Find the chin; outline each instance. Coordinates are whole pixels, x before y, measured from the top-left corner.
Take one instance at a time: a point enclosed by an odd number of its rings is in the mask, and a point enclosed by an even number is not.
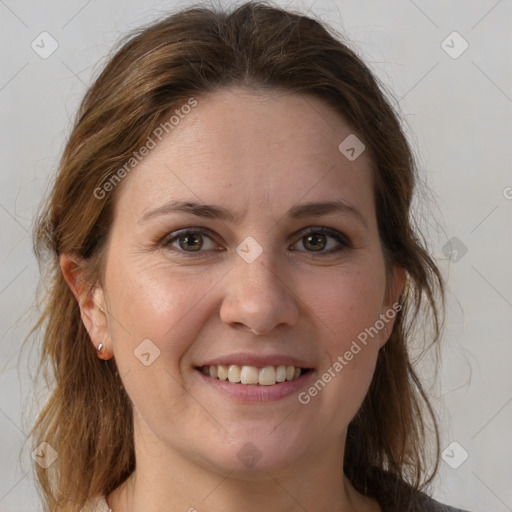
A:
[[[252,428],[250,433],[235,435],[223,444],[220,440],[208,442],[204,448],[205,452],[203,460],[207,461],[209,468],[222,473],[230,473],[244,479],[253,479],[268,478],[268,472],[278,472],[287,470],[299,460],[304,454],[306,439],[301,440],[293,436],[286,430],[272,432],[276,425],[271,428],[258,431]],[[198,454],[196,445],[196,455]]]

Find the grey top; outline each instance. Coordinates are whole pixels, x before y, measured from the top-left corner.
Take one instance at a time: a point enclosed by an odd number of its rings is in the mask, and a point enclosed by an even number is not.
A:
[[[421,506],[418,512],[468,512],[468,511],[461,509],[450,507],[452,506],[445,505],[423,494],[421,495]],[[108,505],[104,496],[103,496],[92,499],[90,504],[83,508],[81,512],[112,512]],[[400,511],[392,511],[396,512]]]
[[[421,503],[421,507],[420,505],[419,511],[424,512],[470,512],[463,509],[455,508],[445,504],[440,503],[432,498],[422,494]]]

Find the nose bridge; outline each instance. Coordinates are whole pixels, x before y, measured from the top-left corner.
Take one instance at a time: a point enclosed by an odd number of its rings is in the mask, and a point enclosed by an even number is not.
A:
[[[267,291],[269,284],[272,289],[282,284],[277,273],[277,267],[274,256],[271,251],[263,251],[252,263],[240,263],[242,276],[246,274],[257,292],[258,285],[261,289],[261,291]],[[280,281],[277,284],[276,281]]]
[[[270,251],[264,251],[257,256],[255,260],[249,263],[242,259],[236,263],[237,285],[237,294],[239,298],[250,302],[253,301],[265,300],[270,308],[272,301],[282,300],[284,293],[283,289],[284,285],[278,273],[278,266],[275,261],[275,255]]]
[[[221,311],[222,320],[229,324],[241,324],[258,333],[268,332],[278,325],[283,324],[293,325],[298,320],[298,309],[296,299],[292,292],[291,287],[279,273],[280,264],[276,263],[275,256],[272,252],[262,251],[253,261],[249,262],[242,256],[235,261],[235,267],[232,271],[227,293]]]

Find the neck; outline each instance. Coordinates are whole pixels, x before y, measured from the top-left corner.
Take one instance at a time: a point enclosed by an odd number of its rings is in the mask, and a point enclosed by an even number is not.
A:
[[[380,508],[375,500],[363,496],[354,489],[344,474],[342,465],[345,436],[337,447],[330,446],[321,452],[316,451],[314,457],[304,457],[282,468],[263,468],[259,471],[252,470],[242,474],[232,471],[222,471],[208,466],[204,461],[196,460],[184,456],[176,450],[162,447],[153,436],[146,434],[143,440],[139,434],[135,436],[137,468],[127,480],[107,497],[107,501],[113,512],[134,512],[143,510],[147,512],[199,512],[220,510],[224,512],[255,511],[303,512],[309,510],[317,512],[379,512]]]

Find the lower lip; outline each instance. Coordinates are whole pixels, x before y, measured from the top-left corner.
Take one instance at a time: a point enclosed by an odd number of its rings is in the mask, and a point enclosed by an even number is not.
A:
[[[242,403],[263,402],[271,402],[283,399],[290,396],[296,395],[304,388],[308,386],[315,372],[310,370],[296,379],[268,386],[260,385],[248,385],[237,383],[231,383],[228,381],[223,381],[204,375],[200,370],[194,370],[198,377],[206,384],[211,387],[216,391],[237,401]]]

